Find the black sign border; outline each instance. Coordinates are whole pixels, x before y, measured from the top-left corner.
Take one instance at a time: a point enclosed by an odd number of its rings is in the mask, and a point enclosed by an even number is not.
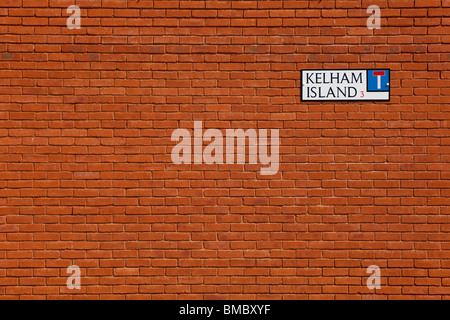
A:
[[[300,74],[301,88],[300,97],[302,102],[352,102],[356,101],[377,102],[391,102],[391,68],[372,68],[370,69],[302,69]],[[324,100],[307,100],[303,99],[303,72],[306,71],[353,71],[356,70],[366,70],[366,79],[368,79],[368,75],[368,71],[373,70],[389,70],[389,80],[388,78],[389,86],[389,90],[386,92],[389,92],[389,99],[358,99],[344,100],[340,99]],[[368,80],[366,82],[366,92],[374,92],[368,90]]]

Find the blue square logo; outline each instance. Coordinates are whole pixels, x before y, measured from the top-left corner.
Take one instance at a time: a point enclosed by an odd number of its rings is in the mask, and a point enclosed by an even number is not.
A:
[[[390,88],[390,74],[389,70],[368,70],[367,78],[368,84],[368,91],[371,92],[388,92]]]

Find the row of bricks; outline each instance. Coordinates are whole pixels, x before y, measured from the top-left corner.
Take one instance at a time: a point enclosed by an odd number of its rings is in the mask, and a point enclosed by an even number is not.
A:
[[[93,8],[160,8],[169,9],[174,8],[199,9],[203,8],[214,9],[223,9],[230,8],[246,10],[251,9],[277,9],[298,8],[302,9],[309,8],[332,8],[336,9],[343,8],[353,9],[362,6],[366,8],[371,5],[378,5],[382,7],[397,8],[409,8],[420,7],[424,8],[431,7],[450,7],[450,0],[362,0],[348,0],[336,2],[333,0],[291,0],[287,1],[275,0],[266,1],[250,0],[242,1],[220,0],[171,0],[135,1],[109,0],[75,0],[80,7]],[[67,7],[74,4],[74,0],[4,0],[1,7]]]
[[[128,9],[97,7],[83,7],[80,3],[81,15],[82,18],[148,18],[160,19],[161,17],[186,19],[186,18],[207,20],[212,18],[231,19],[272,19],[276,21],[280,19],[305,18],[309,19],[318,18],[360,18],[367,19],[370,15],[364,7],[360,8],[342,9],[328,8],[324,9],[318,8],[300,9],[296,8],[276,9],[236,9],[228,8],[188,9],[184,8],[170,9],[156,9],[140,8]],[[439,17],[447,18],[450,14],[450,8],[442,7],[438,9],[435,7],[397,8],[388,8],[381,6],[382,17],[388,18],[395,17],[413,18],[428,17],[434,18]],[[50,7],[46,8],[30,7],[19,8],[0,9],[0,16],[19,17],[32,17],[45,18],[66,17],[70,16],[65,7]],[[433,19],[429,22],[433,23]]]

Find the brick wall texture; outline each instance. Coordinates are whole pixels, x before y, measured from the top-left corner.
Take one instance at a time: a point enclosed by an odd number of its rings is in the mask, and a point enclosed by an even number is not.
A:
[[[0,299],[399,299],[450,299],[450,0],[292,0],[288,1],[34,0],[0,0]],[[178,128],[193,129],[194,121],[203,121],[203,128],[280,129],[280,170],[275,176],[260,175],[261,164],[173,164],[171,133]],[[360,69],[391,68],[391,100],[387,102],[301,102],[301,69]],[[381,29],[369,30],[366,25],[369,5],[379,5],[382,18]],[[381,267],[381,289],[369,290],[366,285],[369,265]],[[80,266],[81,290],[69,290],[66,286],[69,265]],[[66,25],[71,4],[81,8],[81,28],[70,30]]]

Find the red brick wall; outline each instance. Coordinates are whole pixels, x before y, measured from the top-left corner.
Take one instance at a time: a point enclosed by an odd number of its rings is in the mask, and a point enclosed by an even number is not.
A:
[[[450,0],[245,1],[75,0],[0,0],[0,298],[76,299],[81,298],[128,298],[335,299],[450,298],[450,103]],[[203,121],[205,128],[271,128],[280,130],[280,171],[275,176],[260,176],[260,165],[173,165],[171,133],[178,128],[193,129],[193,120]],[[300,74],[302,69],[391,68],[391,102],[308,103],[300,101]],[[81,270],[81,290],[66,289],[66,267],[77,264]],[[67,7],[76,3],[82,10],[81,30],[66,28]],[[366,287],[367,266],[380,266],[382,287],[374,293]],[[372,4],[381,7],[382,27],[378,30],[368,30],[366,8]]]

